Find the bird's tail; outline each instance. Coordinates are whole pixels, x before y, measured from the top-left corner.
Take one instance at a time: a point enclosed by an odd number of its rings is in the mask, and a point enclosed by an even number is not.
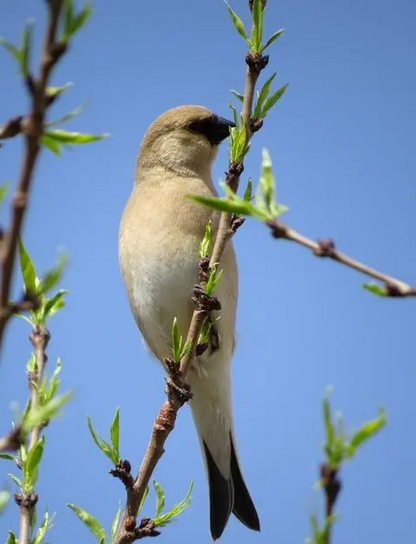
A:
[[[253,530],[260,531],[260,524],[258,515],[242,475],[237,455],[232,428],[229,384],[227,379],[212,383],[212,376],[195,380],[191,385],[194,395],[191,405],[192,412],[200,441],[205,463],[209,487],[210,505],[210,529],[213,540],[220,538],[226,526],[232,512],[244,525]]]
[[[232,436],[230,435],[231,448],[230,467],[230,474],[227,480],[221,473],[205,442],[203,444],[208,476],[210,500],[210,527],[213,540],[217,540],[222,534],[227,524],[231,512],[248,528],[256,531],[260,531],[260,524],[257,512],[242,475],[236,453]]]

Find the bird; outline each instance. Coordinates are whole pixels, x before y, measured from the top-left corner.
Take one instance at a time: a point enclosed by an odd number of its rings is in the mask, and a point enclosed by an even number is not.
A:
[[[134,186],[122,215],[119,232],[119,264],[132,313],[145,342],[153,354],[163,365],[166,358],[172,355],[171,333],[173,321],[176,317],[181,336],[186,337],[194,308],[192,299],[194,287],[198,280],[199,247],[208,221],[212,223],[213,239],[218,229],[219,213],[190,200],[187,195],[217,196],[217,192],[213,185],[211,171],[220,143],[227,138],[234,123],[201,106],[184,105],[168,110],[159,116],[148,129],[142,140],[136,163]],[[210,530],[213,541],[220,538],[232,514],[249,529],[260,531],[259,517],[243,477],[237,452],[232,413],[231,384],[231,362],[235,345],[235,327],[238,290],[238,271],[233,245],[229,241],[221,259],[222,275],[215,293],[221,304],[221,310],[214,317],[219,337],[219,349],[209,349],[197,357],[187,375],[187,381],[193,393],[190,406],[201,448],[208,482],[210,505]]]

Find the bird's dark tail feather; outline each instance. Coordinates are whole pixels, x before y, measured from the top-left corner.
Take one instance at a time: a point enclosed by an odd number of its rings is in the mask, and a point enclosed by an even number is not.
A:
[[[231,512],[246,526],[253,530],[260,531],[260,522],[254,505],[242,476],[235,450],[233,440],[231,435],[230,479],[228,480],[223,477],[214,460],[205,442],[203,442],[207,468],[209,484],[210,504],[210,528],[213,541],[220,538],[228,522]]]
[[[241,473],[232,437],[231,438],[231,474],[234,490],[234,503],[232,511],[235,516],[246,526],[251,529],[256,531],[260,531],[260,521],[255,507]]]
[[[205,442],[203,442],[206,460],[209,484],[210,506],[210,529],[213,540],[217,540],[222,534],[226,526],[233,507],[234,499],[232,480],[226,480],[221,474]]]

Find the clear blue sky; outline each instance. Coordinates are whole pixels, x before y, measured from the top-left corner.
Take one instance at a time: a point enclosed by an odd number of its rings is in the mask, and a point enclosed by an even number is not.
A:
[[[136,152],[147,126],[163,111],[179,104],[200,104],[227,116],[228,89],[243,90],[245,45],[233,29],[222,1],[118,2],[95,1],[96,14],[75,41],[53,80],[56,85],[71,81],[76,84],[52,110],[57,117],[87,99],[88,109],[66,128],[113,135],[107,141],[65,152],[61,159],[43,152],[23,236],[40,272],[54,263],[57,247],[65,246],[72,259],[62,285],[70,291],[67,308],[51,322],[50,365],[60,356],[63,361],[63,388],[75,390],[75,398],[47,431],[47,447],[39,483],[40,505],[58,513],[49,541],[61,544],[94,541],[85,528],[64,505],[68,502],[83,506],[108,527],[124,491],[120,483],[108,476],[109,463],[93,445],[86,426],[87,413],[101,432],[106,433],[116,406],[121,406],[121,451],[136,470],[148,440],[151,425],[164,397],[162,371],[145,351],[130,314],[118,268],[117,243],[119,218],[132,187]],[[323,437],[321,401],[326,384],[334,384],[333,405],[343,411],[349,430],[375,415],[380,405],[387,407],[388,425],[342,472],[343,488],[337,509],[340,513],[333,544],[410,542],[414,535],[416,373],[414,334],[416,308],[414,300],[382,300],[361,289],[363,277],[336,264],[312,258],[304,249],[272,240],[264,227],[249,220],[235,239],[240,271],[238,343],[233,366],[236,431],[245,476],[261,517],[262,534],[251,533],[232,518],[222,542],[301,544],[309,534],[308,515],[319,502],[313,492]],[[289,1],[270,0],[266,25],[268,34],[283,26],[287,34],[272,48],[268,73],[278,70],[277,84],[291,83],[288,91],[255,137],[244,175],[258,176],[262,146],[268,148],[273,159],[281,202],[289,206],[288,223],[313,238],[331,236],[346,253],[405,280],[416,283],[415,235],[416,113],[415,31],[416,5],[413,0]],[[199,449],[187,407],[181,413],[155,476],[166,489],[167,506],[182,498],[191,479],[195,480],[192,508],[159,537],[160,542],[209,544],[208,496]],[[30,352],[29,331],[23,320],[11,325],[0,370],[0,432],[8,429],[11,400],[23,404],[27,393],[24,366]],[[15,42],[26,18],[35,17],[38,35],[43,27],[43,1],[7,2],[0,9],[0,33]],[[25,111],[26,100],[10,57],[0,54],[2,120]],[[1,180],[16,180],[22,142],[8,141],[0,153]],[[7,527],[17,529],[17,509],[12,503],[0,520],[1,538],[5,539]],[[215,166],[214,179],[219,180],[227,161],[225,143]],[[246,0],[233,0],[233,9],[247,16]],[[8,468],[3,461],[0,487],[6,485]],[[143,513],[152,516],[154,506],[150,502]]]

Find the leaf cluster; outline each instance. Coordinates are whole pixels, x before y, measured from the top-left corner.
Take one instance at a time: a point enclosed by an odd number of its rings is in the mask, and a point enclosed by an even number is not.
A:
[[[34,265],[21,239],[19,241],[19,252],[20,268],[23,280],[23,285],[26,298],[39,301],[39,305],[36,309],[29,311],[29,318],[20,313],[19,315],[33,326],[38,325],[44,326],[48,318],[56,314],[59,310],[65,306],[64,296],[69,292],[65,290],[58,290],[49,297],[45,294],[55,287],[60,280],[67,264],[67,257],[64,255],[60,255],[55,266],[46,272],[42,278],[38,278]]]
[[[210,197],[199,195],[188,195],[190,199],[211,208],[239,216],[247,216],[255,218],[263,222],[274,220],[287,211],[287,207],[278,204],[275,200],[275,181],[272,169],[272,164],[268,152],[264,148],[261,173],[255,198],[253,200],[251,179],[248,183],[243,198],[240,197],[229,188],[226,184],[222,184],[226,197]]]
[[[248,45],[252,54],[260,55],[275,41],[284,33],[283,29],[276,31],[263,44],[263,22],[265,10],[263,7],[261,0],[254,0],[252,10],[252,21],[250,38],[248,36],[244,24],[240,17],[234,12],[228,2],[225,1],[230,17],[236,30]]]

